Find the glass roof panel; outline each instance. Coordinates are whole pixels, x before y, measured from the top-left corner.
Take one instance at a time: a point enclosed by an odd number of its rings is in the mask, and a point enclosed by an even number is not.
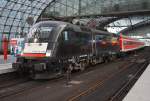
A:
[[[8,18],[6,24],[7,25],[12,25],[14,19],[10,18]]]
[[[4,6],[8,3],[7,2],[6,0],[1,0],[0,5],[0,7],[6,7]]]
[[[15,17],[17,13],[17,11],[14,11],[12,10],[9,15],[9,17],[14,18],[15,18]]]
[[[23,6],[24,5],[19,4],[15,4],[14,9],[15,10],[21,9],[19,8]]]
[[[3,11],[2,16],[7,17],[9,13],[11,10],[5,9],[3,9]]]
[[[119,11],[138,10],[145,9],[143,10],[150,9],[150,1],[148,0],[105,0],[0,0],[0,32],[1,32],[6,31],[4,30],[9,29],[10,32],[17,32],[18,30],[14,28],[16,28],[20,29],[21,27],[26,29],[22,31],[28,31],[28,29],[30,26],[26,23],[28,17],[33,17],[35,23],[41,14],[42,13],[42,17],[43,17],[45,13],[46,15],[61,16],[71,16],[78,15],[97,14],[106,13],[110,12]],[[42,12],[43,10],[45,10],[43,13]]]
[[[7,18],[5,17],[1,17],[0,20],[0,26],[3,26],[4,25]]]
[[[42,10],[51,2],[54,0],[1,0],[0,3],[0,15],[1,13],[0,22],[0,32],[6,31],[8,28],[8,31],[12,32],[16,32],[18,30],[14,28],[18,28],[19,29],[20,27],[27,28],[23,31],[28,31],[29,26],[26,21],[28,17],[33,17],[34,21],[35,22],[40,14],[41,14]]]
[[[5,26],[4,32],[10,32],[10,26]]]
[[[12,27],[10,32],[17,32],[17,27],[14,26]]]

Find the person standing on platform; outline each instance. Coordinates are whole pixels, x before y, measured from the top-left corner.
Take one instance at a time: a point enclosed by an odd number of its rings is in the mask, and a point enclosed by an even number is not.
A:
[[[7,61],[8,49],[8,41],[6,37],[4,35],[3,42],[3,50],[4,60],[5,64]]]

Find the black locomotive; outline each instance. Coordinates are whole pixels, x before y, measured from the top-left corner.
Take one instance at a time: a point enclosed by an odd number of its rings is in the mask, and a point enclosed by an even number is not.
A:
[[[119,37],[119,36],[103,31],[92,29],[87,27],[79,26],[64,22],[56,21],[41,21],[43,22],[39,22],[33,26],[30,30],[29,34],[27,35],[25,43],[24,48],[21,54],[17,59],[17,63],[13,63],[13,67],[15,68],[22,73],[28,73],[31,77],[36,79],[39,78],[49,78],[61,75],[69,68],[73,70],[83,70],[90,64],[95,64],[100,63],[111,60],[112,59],[120,52]]]

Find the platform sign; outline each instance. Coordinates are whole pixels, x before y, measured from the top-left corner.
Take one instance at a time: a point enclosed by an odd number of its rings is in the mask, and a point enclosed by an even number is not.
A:
[[[17,45],[17,40],[15,39],[11,39],[10,41],[10,45],[13,46]]]
[[[10,44],[11,54],[16,56],[20,55],[24,47],[24,38],[13,38],[10,40]]]

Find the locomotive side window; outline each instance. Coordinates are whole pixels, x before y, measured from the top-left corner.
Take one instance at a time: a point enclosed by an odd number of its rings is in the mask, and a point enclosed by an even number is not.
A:
[[[70,43],[71,45],[71,43],[74,44],[74,43],[79,44],[87,42],[89,39],[90,41],[90,35],[89,35],[85,33],[72,31],[64,31],[63,34],[63,40],[65,41],[69,41]]]
[[[110,41],[111,40],[111,36],[109,35],[99,34],[101,35],[95,35],[96,42],[97,41]]]
[[[69,44],[71,42],[72,44],[72,42],[77,40],[75,33],[72,31],[63,31],[62,34],[62,39],[64,42],[68,42],[69,40]]]
[[[104,40],[105,36],[103,35],[96,35],[95,37],[96,41]]]
[[[76,35],[76,36],[78,40],[79,44],[85,44],[89,42],[90,39],[91,41],[91,36],[89,34],[85,33],[81,33],[77,32]]]
[[[67,41],[68,41],[68,32],[66,31],[64,31],[64,40]]]
[[[124,41],[124,43],[123,41],[124,45],[133,45],[135,43],[131,41]]]

